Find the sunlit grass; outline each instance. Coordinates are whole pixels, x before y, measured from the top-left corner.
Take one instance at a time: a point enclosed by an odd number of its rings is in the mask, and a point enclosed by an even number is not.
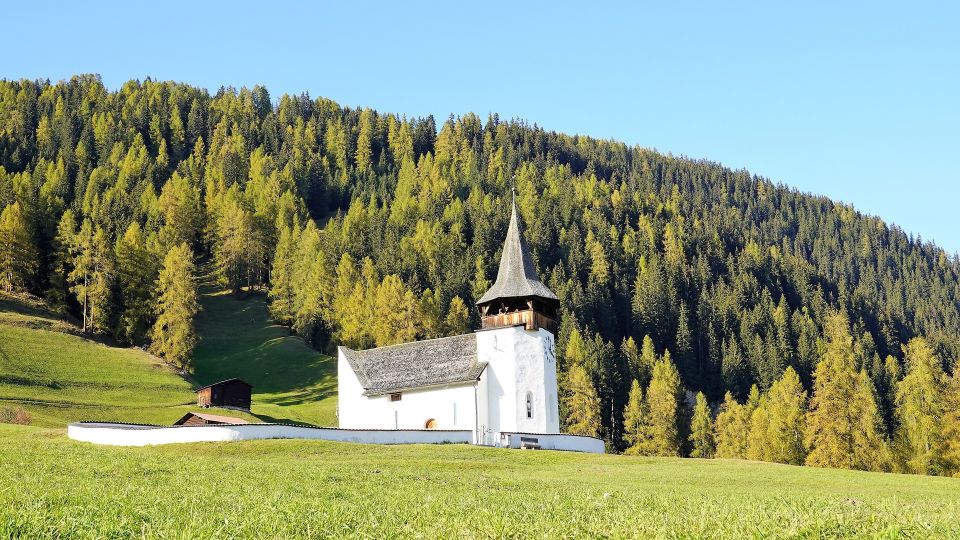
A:
[[[182,538],[239,537],[280,538],[305,537],[512,537],[525,538],[592,537],[722,538],[955,537],[960,535],[960,480],[795,467],[742,461],[664,459],[536,451],[513,451],[458,445],[375,446],[315,441],[257,441],[134,448],[101,447],[64,439],[62,432],[0,425],[0,537],[96,537],[145,536]]]

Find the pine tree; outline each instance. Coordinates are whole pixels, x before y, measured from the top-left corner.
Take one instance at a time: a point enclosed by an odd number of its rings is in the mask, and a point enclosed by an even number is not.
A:
[[[804,433],[807,395],[795,370],[788,366],[781,377],[773,385],[767,395],[766,407],[768,416],[768,424],[766,436],[766,459],[775,462],[797,465],[803,464],[806,455],[803,440]]]
[[[896,385],[896,414],[899,426],[896,436],[898,453],[908,472],[919,474],[936,474],[939,470],[939,458],[938,453],[941,448],[940,438],[943,419],[946,410],[944,399],[947,385],[946,376],[942,369],[940,361],[924,338],[912,338],[904,348],[907,371],[905,377]]]
[[[565,392],[563,397],[564,405],[566,433],[597,437],[600,430],[600,403],[597,393],[584,368],[579,364],[573,364],[569,369],[566,377]]]
[[[810,466],[860,469],[865,470],[885,470],[889,463],[889,450],[882,434],[881,421],[871,382],[864,371],[858,372],[855,367],[854,345],[846,315],[839,312],[828,317],[826,328],[826,344],[824,352],[814,374],[814,388],[807,417],[805,443],[810,450],[805,461]]]
[[[31,285],[39,266],[39,257],[34,241],[30,226],[22,211],[19,201],[5,207],[0,215],[0,289],[8,291],[25,290]]]
[[[705,396],[702,392],[698,392],[696,396],[696,402],[691,423],[690,430],[689,441],[691,445],[691,450],[690,457],[699,458],[712,458],[715,452],[714,433],[714,428],[713,421],[709,405]]]
[[[72,209],[67,209],[61,217],[53,243],[53,264],[48,278],[49,284],[46,294],[47,303],[55,311],[59,313],[66,313],[68,308],[68,298],[69,290],[68,277],[72,268],[72,261],[71,250],[77,233],[75,215]]]
[[[185,369],[189,369],[192,352],[197,340],[193,319],[199,309],[194,274],[193,252],[185,242],[170,249],[165,258],[159,276],[157,288],[158,300],[156,310],[157,317],[152,330],[152,352]]]
[[[750,425],[749,413],[746,407],[735,400],[732,393],[728,391],[725,395],[724,402],[715,422],[715,439],[716,445],[715,458],[745,458],[747,451],[747,443]]]
[[[643,445],[644,437],[644,433],[643,426],[645,417],[643,389],[635,378],[632,382],[628,398],[628,401],[623,414],[623,441],[626,447],[625,454],[635,455],[639,454]]]
[[[643,428],[644,442],[640,450],[644,455],[671,456],[678,456],[680,452],[679,421],[679,404],[682,391],[679,374],[669,355],[665,354],[654,366],[650,384],[646,394],[646,416]]]

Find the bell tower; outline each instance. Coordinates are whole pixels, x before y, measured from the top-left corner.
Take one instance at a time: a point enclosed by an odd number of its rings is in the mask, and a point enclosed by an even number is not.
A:
[[[511,201],[512,210],[509,226],[503,248],[496,282],[480,299],[477,304],[481,319],[481,329],[490,329],[524,325],[526,330],[537,330],[542,328],[552,333],[556,333],[556,322],[559,305],[558,297],[539,279],[529,248],[524,237],[515,201]]]

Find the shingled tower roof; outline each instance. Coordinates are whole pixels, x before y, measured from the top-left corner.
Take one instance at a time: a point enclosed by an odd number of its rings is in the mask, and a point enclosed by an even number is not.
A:
[[[496,282],[480,299],[477,304],[485,304],[498,299],[538,297],[547,301],[558,302],[558,298],[545,284],[540,281],[528,246],[524,238],[515,201],[513,201],[509,226],[503,248]]]

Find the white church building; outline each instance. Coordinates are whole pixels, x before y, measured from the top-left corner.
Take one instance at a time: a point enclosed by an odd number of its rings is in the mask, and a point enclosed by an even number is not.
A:
[[[340,346],[338,352],[338,416],[340,429],[405,430],[464,430],[472,433],[471,442],[481,445],[535,447],[603,452],[603,442],[594,438],[560,434],[554,334],[559,301],[556,295],[540,281],[521,228],[517,210],[514,203],[496,282],[477,302],[483,327],[474,333],[363,350],[353,350]]]
[[[160,426],[106,422],[73,422],[68,428],[69,438],[98,444],[128,446],[267,439],[312,439],[371,444],[462,443],[514,448],[535,448],[604,453],[604,442],[596,438],[560,433],[554,334],[559,300],[539,279],[522,232],[517,211],[514,203],[496,282],[477,303],[483,325],[474,333],[358,351],[340,347],[338,354],[339,428],[271,423]]]

